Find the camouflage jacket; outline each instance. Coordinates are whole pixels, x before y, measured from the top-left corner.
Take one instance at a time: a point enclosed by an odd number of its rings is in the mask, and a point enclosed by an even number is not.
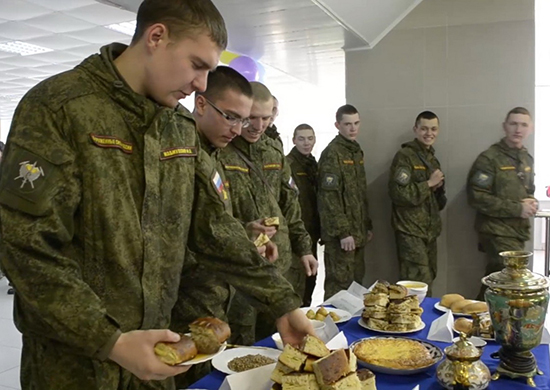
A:
[[[127,46],[114,44],[103,48],[100,55],[91,56],[75,69],[42,82],[26,95],[17,108],[0,172],[0,232],[3,267],[16,289],[14,316],[17,327],[25,336],[53,340],[59,348],[73,354],[105,359],[120,333],[132,330],[167,328],[177,296],[194,203],[195,180],[206,180],[203,171],[194,169],[204,157],[197,139],[194,120],[188,110],[160,107],[146,97],[136,94],[119,76],[112,62]],[[208,264],[214,272],[227,272],[227,262],[214,258]],[[274,300],[276,311],[284,312],[294,305]],[[251,281],[244,271],[239,280]],[[233,267],[230,277],[243,268]]]
[[[478,232],[507,237],[513,237],[525,241],[530,240],[530,221],[521,217],[522,208],[521,201],[525,198],[533,197],[535,192],[534,177],[534,159],[528,152],[526,148],[518,149],[511,148],[502,140],[479,155],[469,173],[467,186],[469,203],[477,212],[475,227]]]
[[[224,305],[229,299],[228,283],[246,295],[251,303],[262,311],[270,313],[276,318],[300,306],[300,299],[293,291],[291,286],[275,267],[258,254],[257,249],[249,238],[242,224],[233,217],[231,201],[223,169],[219,161],[220,149],[213,148],[201,134],[200,138],[202,149],[208,155],[198,162],[195,189],[195,202],[188,245],[191,251],[183,270],[178,302],[174,308],[171,329],[181,332],[187,331],[187,325],[198,317],[211,315],[224,319],[227,309]],[[223,266],[223,273],[212,273],[211,264],[214,259]]]
[[[401,145],[402,149],[397,152],[393,160],[390,172],[389,185],[389,194],[392,201],[392,226],[394,230],[430,240],[436,239],[441,234],[441,223],[440,212],[446,205],[446,199],[444,185],[433,192],[429,187],[427,182],[433,172],[441,168],[439,162],[435,156],[433,147],[426,149],[419,141],[415,140]]]
[[[277,143],[282,151],[283,147],[283,143],[279,132],[275,124],[272,125],[266,129],[265,134],[267,136],[277,142]]]
[[[262,136],[260,140],[253,144],[248,143],[244,138],[238,137],[227,147],[221,151],[220,158],[226,176],[232,203],[234,216],[245,223],[264,218],[278,216],[280,220],[280,226],[273,240],[278,246],[279,258],[276,262],[279,270],[283,273],[287,271],[291,264],[291,256],[292,252],[299,256],[311,254],[311,240],[303,224],[296,188],[292,187],[291,172],[282,151],[275,142],[266,136]],[[269,186],[268,188],[261,179],[238,154],[237,150],[245,155],[260,171]]]
[[[349,140],[338,134],[329,144],[323,152],[319,160],[319,188],[318,192],[319,210],[321,221],[321,237],[324,241],[339,240],[353,235],[357,246],[362,246],[366,244],[367,232],[373,228],[368,209],[367,190],[367,183],[364,165],[364,155],[359,143]]]
[[[302,218],[306,229],[310,235],[315,244],[320,238],[320,222],[317,204],[317,198],[318,172],[317,161],[313,155],[305,156],[294,147],[286,157],[290,165],[292,176],[299,190],[299,200]]]

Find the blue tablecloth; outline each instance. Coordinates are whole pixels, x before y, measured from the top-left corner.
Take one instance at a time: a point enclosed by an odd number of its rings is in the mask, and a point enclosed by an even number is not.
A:
[[[376,373],[376,383],[378,390],[411,390],[415,385],[420,384],[420,390],[442,390],[435,378],[436,366],[428,371],[420,374],[405,376],[394,376]],[[538,389],[550,390],[550,362],[548,345],[542,345],[533,350],[540,368],[545,374],[534,379]],[[442,314],[433,307],[438,300],[433,298],[426,298],[422,305],[424,312],[421,317],[426,324],[425,330],[405,336],[407,337],[426,340],[431,323]],[[340,326],[350,344],[358,339],[381,335],[381,333],[373,332],[363,328],[358,323],[358,318],[354,318]],[[214,369],[211,374],[192,385],[189,389],[199,389],[218,390],[226,375]],[[487,389],[498,390],[511,390],[534,389],[525,383],[524,379],[513,380],[502,377],[498,381],[492,382]],[[481,358],[493,373],[498,365],[498,360],[493,359],[489,356],[500,348],[495,342],[489,341]],[[275,348],[275,344],[270,337],[257,343],[257,345]],[[443,349],[450,344],[429,341]]]

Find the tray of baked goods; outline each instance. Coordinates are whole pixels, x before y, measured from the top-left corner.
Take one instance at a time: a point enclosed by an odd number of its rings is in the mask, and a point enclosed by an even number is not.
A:
[[[419,373],[427,370],[434,366],[441,361],[444,355],[441,349],[430,342],[402,337],[379,336],[358,340],[349,347],[357,357],[359,364],[375,372],[394,375],[410,375]]]
[[[458,294],[447,294],[443,295],[440,301],[435,303],[434,306],[435,309],[443,313],[450,311],[452,312],[454,316],[460,316],[469,317],[473,314],[488,312],[488,307],[486,303],[481,301],[465,299],[462,295]]]
[[[362,327],[372,331],[390,334],[404,334],[417,332],[424,329],[425,325],[421,318],[423,311],[419,304],[418,296],[414,295],[407,295],[408,291],[406,287],[399,285],[392,285],[385,281],[378,281],[373,287],[370,292],[364,295],[364,308],[361,319],[357,322]]]
[[[298,348],[287,344],[284,348],[271,375],[271,379],[274,383],[272,390],[294,390],[299,389],[322,390],[337,390],[350,389],[376,390],[375,375],[368,369],[357,369],[357,358],[351,349],[339,349],[332,351],[319,339],[313,336],[306,336]]]
[[[231,332],[228,324],[216,318],[209,317],[199,318],[189,325],[190,329],[190,333],[184,334],[180,334],[180,341],[175,343],[156,343],[154,350],[156,355],[165,363],[169,365],[192,365],[206,362],[212,359],[216,356],[224,351],[227,345],[226,341],[230,336]]]
[[[316,307],[308,308],[306,307],[299,309],[303,311],[310,320],[324,321],[329,315],[335,323],[341,323],[349,321],[353,317],[350,313],[344,310],[328,307]]]

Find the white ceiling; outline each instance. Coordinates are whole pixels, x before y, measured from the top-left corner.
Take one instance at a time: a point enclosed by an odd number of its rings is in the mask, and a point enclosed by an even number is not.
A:
[[[271,71],[269,81],[283,86],[295,83],[299,80],[329,89],[337,77],[340,81],[344,76],[344,53],[342,48],[368,48],[373,46],[421,0],[213,0],[226,20],[230,38],[228,50],[257,59]],[[23,94],[43,79],[72,68],[104,45],[114,41],[129,43],[130,36],[109,29],[104,26],[134,20],[140,0],[0,0],[0,43],[19,41],[49,48],[50,52],[25,56],[0,51],[0,119],[9,119]]]

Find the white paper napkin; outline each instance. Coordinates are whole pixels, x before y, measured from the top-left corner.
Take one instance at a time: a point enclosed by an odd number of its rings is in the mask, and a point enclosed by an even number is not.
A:
[[[219,390],[270,390],[273,383],[270,379],[272,373],[276,365],[276,363],[261,367],[230,375],[226,377]]]
[[[420,390],[420,385],[416,385],[412,390]]]
[[[327,348],[331,350],[343,349],[347,349],[348,347],[348,342],[346,337],[343,332],[339,332],[336,336],[326,343]]]
[[[345,310],[352,314],[352,316],[360,316],[363,310],[364,305],[363,301],[363,295],[369,290],[355,282],[353,282],[347,290],[342,290],[337,293],[325,301],[322,305],[331,305],[339,309]]]
[[[429,332],[428,336],[428,340],[438,341],[443,342],[452,342],[453,336],[453,332],[452,328],[454,323],[454,318],[452,312],[448,311],[444,315],[432,322]]]
[[[336,336],[338,335],[339,331],[338,327],[337,326],[330,316],[327,316],[325,320],[324,319],[325,326],[324,328],[317,330],[316,329],[316,334],[318,338],[319,338],[326,344]]]

